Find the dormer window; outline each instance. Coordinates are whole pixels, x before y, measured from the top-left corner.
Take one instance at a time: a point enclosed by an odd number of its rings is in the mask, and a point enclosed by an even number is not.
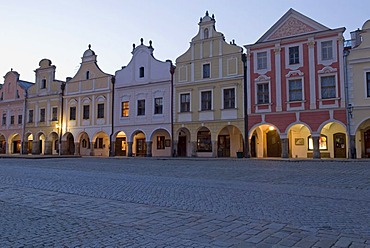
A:
[[[40,85],[41,89],[45,89],[46,87],[46,79],[42,79],[41,82],[41,87]]]
[[[209,37],[209,32],[208,28],[205,28],[204,31],[204,39],[210,38]]]
[[[86,79],[87,81],[90,77],[90,72],[88,70],[86,73]]]
[[[139,77],[142,78],[144,77],[144,67],[140,67],[139,70]]]

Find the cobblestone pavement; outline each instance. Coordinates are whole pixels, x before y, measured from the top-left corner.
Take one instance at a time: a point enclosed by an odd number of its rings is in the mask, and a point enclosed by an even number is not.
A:
[[[352,247],[370,247],[370,161],[292,160],[198,159],[118,158],[16,159],[0,158],[0,247],[7,247]]]

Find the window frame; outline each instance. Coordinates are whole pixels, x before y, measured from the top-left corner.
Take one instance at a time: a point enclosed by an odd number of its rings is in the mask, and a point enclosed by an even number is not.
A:
[[[197,133],[197,152],[212,152],[212,146],[211,133],[209,129],[205,130],[199,130]]]
[[[28,123],[33,123],[34,121],[34,110],[33,109],[29,109],[28,112]]]
[[[89,120],[90,118],[90,106],[89,104],[85,104],[84,106],[83,104],[83,120]]]
[[[145,116],[145,99],[138,99],[137,102],[137,116]]]
[[[165,148],[165,136],[157,136],[157,150],[164,150]]]
[[[231,87],[229,88],[224,88],[222,89],[223,105],[223,109],[235,109],[236,107],[236,91],[235,87]],[[232,92],[231,96],[227,96],[229,95],[225,93],[228,91],[232,91]]]
[[[69,111],[69,120],[72,121],[76,121],[76,118],[77,110],[76,106],[70,106]]]
[[[102,119],[105,118],[105,104],[103,103],[98,103],[97,106],[97,117],[98,119]]]
[[[45,122],[46,120],[46,109],[44,108],[40,108],[39,118],[39,122]]]
[[[322,134],[320,134],[319,143],[319,150],[322,151],[327,151],[328,149],[328,139],[326,135]],[[307,137],[307,148],[309,151],[313,151],[314,147],[313,146],[313,140],[312,135],[311,135]]]
[[[154,113],[155,115],[159,115],[163,114],[163,97],[157,97],[155,98],[154,99]],[[160,102],[157,102],[158,101]]]
[[[10,125],[14,125],[15,123],[15,117],[16,116],[12,115],[10,117]]]
[[[191,108],[190,110],[191,104],[191,93],[189,92],[185,92],[187,93],[180,93],[179,102],[179,112],[182,113],[187,113],[191,112]],[[182,101],[184,100],[189,100],[187,101]],[[183,97],[184,95],[184,99]]]
[[[257,70],[264,70],[268,69],[267,65],[268,55],[267,51],[259,51],[261,52],[256,52],[256,66]],[[262,56],[263,55],[265,56]]]
[[[370,98],[370,71],[365,71],[365,87],[366,91],[365,96],[366,98]]]
[[[40,88],[42,89],[46,89],[47,81],[44,77],[42,80],[41,78],[41,83]]]
[[[202,77],[203,79],[207,79],[211,78],[211,67],[210,63],[204,63],[202,66]]]
[[[321,60],[324,61],[329,61],[334,59],[334,49],[333,40],[324,40],[326,41],[321,41]],[[330,46],[326,46],[326,44],[330,44]]]
[[[324,100],[333,99],[337,97],[337,88],[336,75],[332,74],[328,74],[330,75],[321,75],[320,78],[320,98]],[[328,85],[330,86],[324,85],[323,84],[324,78],[333,78],[333,85]],[[324,89],[328,90],[329,89],[334,89],[330,91],[335,93],[333,94],[335,95],[324,96]]]
[[[271,100],[270,99],[270,83],[268,82],[260,82],[256,84],[256,103],[257,105],[270,104]],[[262,85],[267,85],[266,89],[263,90],[265,91],[259,91],[259,86],[261,86]],[[263,96],[263,101],[260,102],[260,96]],[[266,101],[266,97],[267,95],[267,99]],[[267,88],[267,92],[266,90]]]
[[[300,64],[300,47],[298,46],[290,46],[292,47],[288,47],[289,61],[289,65],[295,65]],[[293,50],[294,48],[294,52]]]
[[[142,65],[139,69],[139,78],[144,78],[145,76],[145,69]]]
[[[18,125],[24,124],[23,123],[23,115],[18,115]]]
[[[124,101],[122,102],[121,103],[121,117],[129,117],[129,101]],[[127,108],[125,105],[127,102]]]
[[[200,111],[209,111],[213,109],[213,102],[212,100],[213,94],[212,90],[202,90],[204,91],[200,91]],[[209,96],[208,97],[210,98],[203,98],[205,97]]]
[[[303,79],[301,78],[291,78],[293,79],[288,79],[288,87],[287,85],[288,91],[288,102],[299,102],[304,100],[303,91]],[[298,80],[300,84],[300,88],[294,89],[292,89],[291,84],[291,83],[298,82]],[[292,93],[299,93],[300,95],[300,99],[294,98],[293,100],[292,98]]]
[[[54,121],[58,121],[58,107],[52,107],[52,119],[50,120]]]

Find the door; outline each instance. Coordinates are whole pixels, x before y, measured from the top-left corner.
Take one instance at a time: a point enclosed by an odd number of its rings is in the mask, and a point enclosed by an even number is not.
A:
[[[267,138],[267,157],[281,157],[281,143],[279,135],[277,131],[275,130],[271,130],[266,134]]]
[[[346,158],[346,138],[344,133],[336,133],[333,135],[334,145],[334,158]]]
[[[257,156],[256,153],[256,137],[254,134],[251,139],[250,146],[250,153],[251,157],[255,157]]]
[[[178,154],[176,154],[180,157],[185,157],[187,156],[186,145],[187,141],[186,136],[179,136],[178,145]]]
[[[145,138],[143,139],[136,139],[136,156],[145,156],[146,154],[146,143]]]
[[[20,140],[16,141],[13,141],[13,153],[20,153]]]
[[[364,133],[364,156],[362,157],[369,158],[370,158],[370,129],[365,132]]]
[[[116,138],[115,149],[115,156],[126,156],[126,137],[121,137],[123,138]]]
[[[230,157],[230,136],[228,135],[219,135],[218,138],[218,157]]]

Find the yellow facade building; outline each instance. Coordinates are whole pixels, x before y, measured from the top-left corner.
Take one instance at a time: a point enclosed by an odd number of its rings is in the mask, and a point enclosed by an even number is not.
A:
[[[39,64],[39,68],[35,69],[36,79],[35,84],[30,87],[28,91],[28,95],[26,101],[26,117],[25,132],[23,138],[23,154],[32,154],[36,155],[43,154],[48,155],[59,154],[60,119],[61,115],[61,86],[64,82],[60,80],[56,80],[55,77],[56,66],[48,59],[42,59]]]
[[[238,152],[243,152],[244,123],[243,118],[243,65],[241,60],[242,48],[236,45],[234,41],[229,44],[225,40],[224,35],[215,29],[215,17],[209,15],[207,11],[204,17],[200,19],[198,34],[191,40],[189,49],[182,55],[176,59],[176,68],[174,76],[174,128],[174,155],[189,157],[235,157]]]
[[[112,96],[111,92],[112,88],[112,75],[106,73],[101,70],[97,64],[97,56],[89,44],[89,48],[84,52],[81,65],[76,74],[73,78],[67,80],[64,91],[63,101],[62,136],[62,154],[69,155],[109,156],[110,136],[112,132],[112,120],[111,115],[113,110],[112,103]]]

